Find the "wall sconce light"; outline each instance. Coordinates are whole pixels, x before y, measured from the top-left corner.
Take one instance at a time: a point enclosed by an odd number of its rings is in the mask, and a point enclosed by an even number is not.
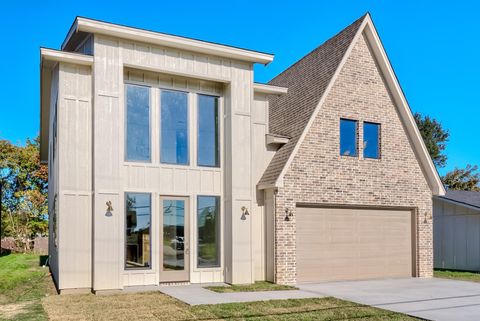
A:
[[[431,220],[432,218],[432,214],[426,211],[425,212],[424,219],[424,223],[425,223],[429,222],[426,220]]]
[[[285,221],[290,221],[290,217],[294,216],[293,215],[292,211],[287,207],[286,209],[285,207]]]
[[[250,215],[247,208],[244,206],[241,207],[242,213],[241,220],[246,220],[246,215]]]
[[[113,215],[112,212],[115,209],[113,209],[111,201],[107,201],[106,204],[107,208],[105,216],[110,217]]]

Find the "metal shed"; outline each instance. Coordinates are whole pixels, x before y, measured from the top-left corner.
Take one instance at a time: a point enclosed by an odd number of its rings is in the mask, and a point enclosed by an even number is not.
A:
[[[447,191],[445,196],[434,197],[433,205],[434,251],[434,268],[450,269],[470,271],[480,271],[480,192],[462,191]]]

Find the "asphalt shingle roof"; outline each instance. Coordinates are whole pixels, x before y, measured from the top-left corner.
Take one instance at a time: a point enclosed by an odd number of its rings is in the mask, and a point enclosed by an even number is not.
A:
[[[270,133],[282,135],[291,137],[290,141],[277,151],[260,180],[258,185],[270,185],[275,184],[287,162],[313,113],[320,101],[361,25],[367,15],[364,15],[333,37],[318,47],[270,81],[268,84],[288,88],[288,93],[281,96],[269,98],[269,129]]]
[[[480,192],[468,191],[451,190],[447,190],[446,195],[442,196],[438,198],[450,200],[472,206],[477,207],[480,209]]]

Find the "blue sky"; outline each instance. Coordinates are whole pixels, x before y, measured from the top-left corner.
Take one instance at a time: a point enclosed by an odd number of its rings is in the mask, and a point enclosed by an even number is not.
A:
[[[478,123],[480,116],[480,104],[477,95],[480,91],[480,61],[478,57],[480,49],[480,4],[475,1],[387,1],[383,0],[309,1],[199,1],[73,1],[3,1],[0,16],[0,30],[2,34],[0,56],[2,63],[0,137],[23,143],[26,137],[34,137],[39,131],[39,46],[59,48],[75,16],[79,15],[139,27],[274,53],[275,61],[267,67],[256,66],[256,81],[267,81],[367,11],[371,12],[373,19],[412,109],[436,118],[450,131],[451,137],[448,146],[448,164],[446,169],[440,170],[442,174],[456,166],[462,167],[469,163],[480,165],[480,150]]]

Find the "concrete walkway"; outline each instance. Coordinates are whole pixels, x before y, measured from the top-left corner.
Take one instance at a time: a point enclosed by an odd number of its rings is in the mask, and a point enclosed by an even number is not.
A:
[[[465,321],[480,321],[480,283],[450,280],[435,278],[422,279],[418,278],[409,278],[407,279],[399,279],[356,281],[307,284],[297,286],[302,290],[325,296],[331,296],[388,310],[399,312],[429,320],[446,321],[460,320]]]
[[[431,278],[425,279],[409,278],[407,279],[393,279],[358,281],[333,282],[297,285],[300,290],[280,291],[218,293],[203,288],[206,286],[213,285],[224,285],[223,283],[209,284],[199,284],[157,287],[161,292],[176,298],[191,305],[261,301],[268,300],[295,299],[331,296],[350,301],[410,315],[425,319],[441,321],[446,320],[450,321],[455,320],[476,321],[480,320],[480,283]]]
[[[206,286],[221,286],[226,284],[220,283],[213,284],[195,284],[175,286],[163,286],[159,287],[160,292],[164,293],[186,303],[192,305],[213,304],[247,302],[273,300],[294,299],[312,298],[324,296],[313,292],[298,290],[274,291],[245,292],[223,293],[218,293],[205,289]]]

